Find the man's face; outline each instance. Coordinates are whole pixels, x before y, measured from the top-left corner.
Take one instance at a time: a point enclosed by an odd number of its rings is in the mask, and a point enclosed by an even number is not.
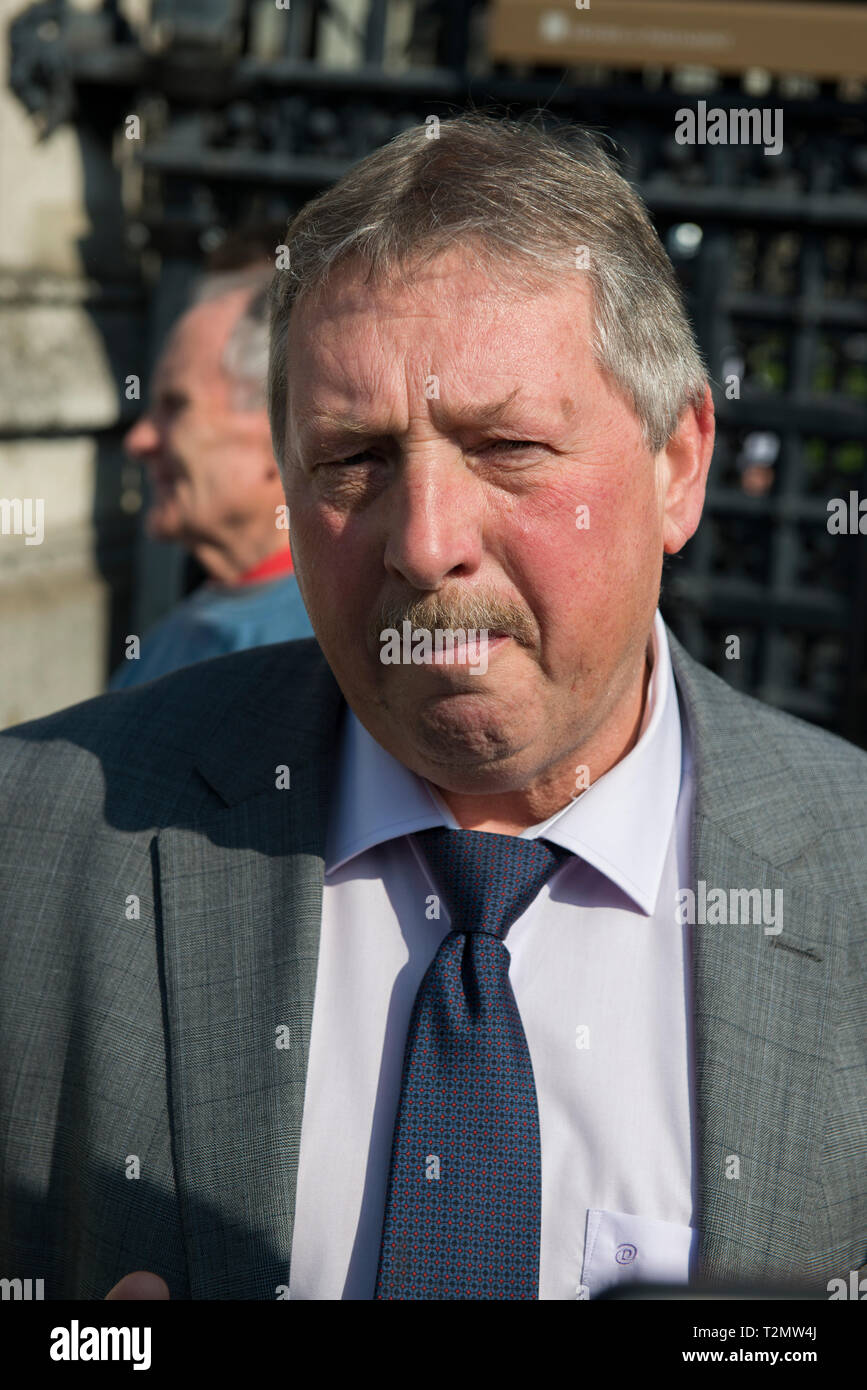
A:
[[[221,357],[231,331],[251,294],[244,288],[193,308],[178,321],[155,370],[148,410],[130,430],[123,441],[128,452],[146,467],[151,483],[153,501],[146,518],[146,529],[151,538],[188,545],[227,537],[233,530],[242,531],[263,509],[263,488],[273,488],[274,464],[271,452],[266,410],[235,410],[230,379],[221,367]]]
[[[293,555],[303,598],[322,649],[351,708],[376,740],[413,771],[454,792],[501,793],[558,776],[575,751],[587,746],[643,674],[644,656],[658,596],[663,550],[678,550],[699,520],[704,481],[683,483],[684,462],[647,453],[635,415],[600,373],[592,358],[589,286],[581,273],[544,293],[508,298],[456,248],[417,274],[410,288],[364,285],[360,269],[347,265],[334,275],[321,302],[302,300],[293,312],[289,336],[286,483]],[[415,628],[485,628],[505,635],[490,643],[484,675],[463,664],[382,664],[380,633],[409,615]],[[504,401],[495,420],[484,415]]]

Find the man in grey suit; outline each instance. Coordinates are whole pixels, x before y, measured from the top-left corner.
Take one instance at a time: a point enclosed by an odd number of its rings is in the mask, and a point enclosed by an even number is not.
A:
[[[231,654],[9,730],[0,742],[2,970],[2,1274],[45,1279],[46,1298],[468,1298],[496,1270],[506,1297],[587,1298],[623,1280],[792,1280],[824,1292],[864,1264],[867,1244],[863,941],[867,907],[867,756],[847,743],[736,693],[685,653],[656,612],[663,555],[677,553],[699,524],[713,442],[711,397],[667,258],[639,201],[591,137],[473,115],[403,133],[296,215],[273,287],[269,404],[275,455],[283,467],[297,580],[317,638]],[[439,877],[432,843],[552,857],[553,875],[512,914],[506,957]],[[496,953],[497,1026],[461,1074],[416,1028],[423,994],[442,1040],[450,1007],[467,1037],[487,1027],[490,979],[474,965],[477,942]],[[417,1262],[399,1232],[430,1210],[449,1213],[433,1256]],[[402,1168],[420,1090],[424,1117],[408,1182]],[[434,998],[427,984],[448,956],[464,962]],[[529,1119],[513,1133],[499,1083]],[[517,1171],[527,1200],[496,1202]],[[505,893],[505,874],[482,896],[483,912]],[[444,1095],[452,1131],[429,1118]],[[508,1237],[491,1239],[494,1208]],[[498,1070],[503,1035],[514,1050]]]

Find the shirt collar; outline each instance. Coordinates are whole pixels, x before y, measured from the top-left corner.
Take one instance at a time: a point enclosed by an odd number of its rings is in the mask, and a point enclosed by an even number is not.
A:
[[[286,574],[292,574],[294,569],[291,551],[288,544],[238,576],[233,583],[240,585],[258,583]]]
[[[576,854],[616,884],[648,915],[654,911],[675,815],[681,779],[682,732],[665,625],[657,609],[651,634],[652,669],[639,737],[629,754],[550,819],[522,831],[522,838],[544,837]],[[432,786],[380,747],[348,707],[342,732],[336,796],[329,825],[325,873],[330,874],[356,856],[384,841],[435,825],[461,828]]]

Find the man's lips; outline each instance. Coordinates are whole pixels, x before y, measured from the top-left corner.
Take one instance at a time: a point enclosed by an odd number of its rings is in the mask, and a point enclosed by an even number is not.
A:
[[[430,664],[439,666],[476,664],[485,656],[502,647],[510,638],[510,634],[500,631],[490,630],[486,639],[477,637],[468,641],[455,641],[453,655],[445,649],[438,654],[435,648],[431,654]]]
[[[510,643],[531,649],[530,633],[518,625],[508,628],[476,623],[465,627],[454,624],[428,625],[419,621],[420,614],[414,618],[397,616],[387,612],[380,619],[381,626],[371,637],[371,642],[377,642],[379,661],[385,665],[436,666],[441,669],[450,666],[483,668],[488,654],[492,656],[506,649]],[[437,614],[441,624],[443,615]]]

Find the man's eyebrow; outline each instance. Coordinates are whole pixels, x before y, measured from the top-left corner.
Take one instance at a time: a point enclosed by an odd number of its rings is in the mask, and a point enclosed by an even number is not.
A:
[[[306,432],[313,433],[317,432],[339,434],[343,436],[369,437],[378,433],[368,422],[353,416],[324,408],[308,410],[300,409],[295,419],[296,427],[299,433]],[[517,386],[501,401],[468,406],[462,413],[480,427],[490,427],[499,424],[521,389]]]
[[[295,425],[299,433],[303,431],[337,432],[348,435],[366,435],[371,433],[371,427],[369,423],[348,415],[322,408],[317,410],[300,410],[295,417]]]

